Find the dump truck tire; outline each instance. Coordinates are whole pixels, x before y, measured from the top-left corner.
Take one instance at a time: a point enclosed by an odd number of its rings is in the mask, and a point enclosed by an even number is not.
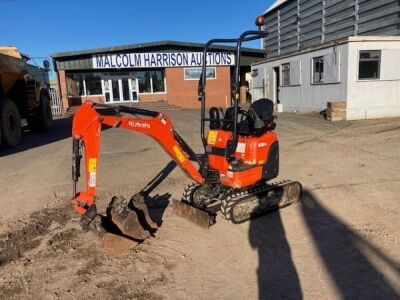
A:
[[[52,128],[52,124],[53,122],[51,109],[49,97],[45,94],[42,94],[39,107],[36,108],[34,112],[34,116],[28,118],[28,124],[29,128],[33,131],[50,131]]]
[[[47,131],[51,130],[52,128],[53,123],[51,107],[50,102],[50,100],[48,96],[44,94],[41,98],[41,117],[40,115],[41,122],[41,126],[42,130]]]
[[[8,99],[4,99],[0,105],[0,116],[2,140],[3,144],[6,146],[12,147],[18,145],[20,142],[22,133],[21,124],[21,120],[19,111],[17,107],[14,102]]]

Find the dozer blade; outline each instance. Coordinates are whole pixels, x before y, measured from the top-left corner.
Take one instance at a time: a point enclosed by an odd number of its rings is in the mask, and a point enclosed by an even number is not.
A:
[[[175,199],[173,199],[173,213],[178,216],[182,217],[187,220],[206,229],[207,229],[212,225],[215,223],[215,214],[212,214],[197,208],[186,203]]]
[[[128,207],[128,203],[126,201],[123,197],[113,197],[108,209],[107,215],[111,217],[112,222],[116,225],[123,234],[137,240],[143,240],[148,238],[151,236],[150,232],[145,228],[150,226],[146,224],[146,220],[140,220],[140,219],[136,211]]]

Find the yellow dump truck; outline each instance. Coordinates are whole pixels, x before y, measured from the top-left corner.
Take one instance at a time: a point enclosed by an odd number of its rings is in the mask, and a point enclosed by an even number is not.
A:
[[[21,141],[21,119],[26,119],[29,129],[33,131],[50,130],[52,126],[52,117],[49,93],[47,83],[37,80],[34,75],[28,72],[28,57],[23,55],[14,47],[4,47],[0,46],[0,140],[0,144],[9,147],[16,146]],[[45,70],[49,70],[49,62],[45,60],[44,65]]]

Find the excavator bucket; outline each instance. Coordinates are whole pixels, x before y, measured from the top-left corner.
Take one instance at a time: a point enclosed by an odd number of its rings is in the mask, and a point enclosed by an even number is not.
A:
[[[174,214],[183,218],[203,228],[208,229],[211,225],[215,224],[216,215],[202,210],[188,204],[182,201],[177,200],[173,198],[173,212]]]
[[[130,208],[129,205],[123,197],[113,197],[107,211],[107,215],[118,228],[121,232],[124,235],[137,240],[143,240],[149,238],[151,235],[149,230],[145,223],[145,220],[140,219],[140,215],[136,212],[137,208],[133,209]]]
[[[104,217],[99,215],[90,223],[90,230],[95,233],[100,237],[103,247],[108,256],[120,256],[125,254],[139,244],[139,242],[121,235],[117,233],[115,233],[109,229],[110,223],[109,225],[109,220],[104,220]]]
[[[100,236],[105,251],[111,256],[119,256],[124,254],[142,241],[148,238],[157,230],[158,226],[151,218],[147,207],[144,201],[143,195],[134,195],[129,203],[124,197],[113,197],[107,209],[106,216],[97,215],[91,223],[90,225],[90,229]]]

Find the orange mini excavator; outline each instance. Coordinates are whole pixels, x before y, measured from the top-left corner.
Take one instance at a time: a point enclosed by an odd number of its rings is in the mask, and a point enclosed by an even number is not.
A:
[[[201,104],[201,137],[205,154],[200,159],[175,130],[168,116],[163,113],[126,106],[113,106],[86,102],[76,111],[73,121],[73,166],[72,170],[73,184],[73,206],[82,216],[82,226],[87,229],[97,216],[95,199],[99,162],[99,153],[101,129],[102,124],[143,133],[154,138],[181,168],[194,182],[185,188],[181,201],[174,200],[174,212],[200,225],[207,227],[215,223],[216,215],[220,210],[223,218],[234,223],[239,223],[296,202],[301,198],[302,185],[298,182],[286,180],[274,183],[268,182],[278,176],[279,166],[279,149],[277,136],[274,130],[276,125],[273,113],[273,101],[266,99],[261,99],[252,103],[248,110],[241,109],[238,104],[240,84],[240,60],[242,43],[265,37],[268,33],[260,29],[264,19],[258,18],[256,23],[260,30],[246,31],[237,39],[214,39],[205,44],[203,55],[202,73],[199,83],[199,100]],[[210,46],[215,43],[236,43],[236,58],[232,89],[232,106],[224,111],[220,108],[213,107],[209,109],[209,118],[205,115],[206,92],[206,76],[207,56]],[[113,223],[125,234],[135,239],[144,239],[149,235],[146,228],[141,228],[144,222],[154,228],[154,224],[149,217],[146,205],[141,200],[137,194],[127,203],[113,201],[108,210]],[[84,154],[85,161],[86,189],[80,192],[75,191],[80,174],[80,161]],[[209,128],[206,133],[206,122]]]

